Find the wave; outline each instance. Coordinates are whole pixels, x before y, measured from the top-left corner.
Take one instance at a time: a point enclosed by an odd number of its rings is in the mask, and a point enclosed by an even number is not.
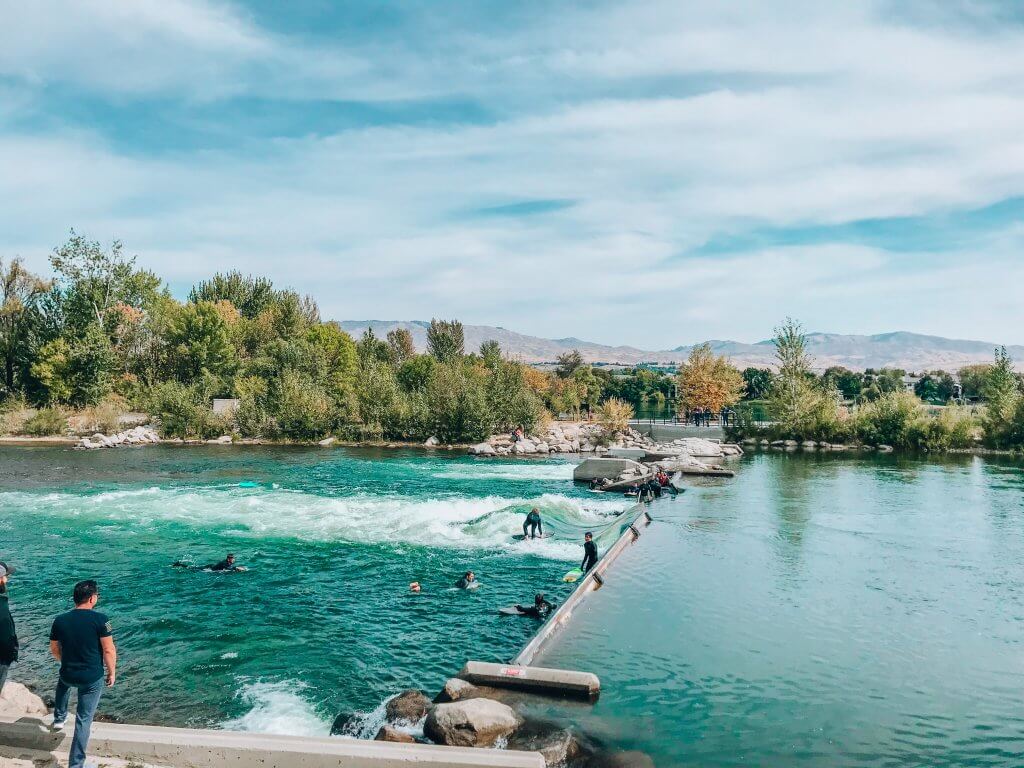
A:
[[[149,487],[84,494],[62,492],[41,494],[18,492],[0,493],[0,507],[25,514],[39,514],[109,524],[122,524],[128,534],[169,524],[185,525],[198,529],[217,529],[241,536],[373,544],[388,543],[467,549],[489,548],[562,560],[576,559],[579,551],[579,540],[585,528],[600,528],[629,505],[623,498],[573,498],[560,494],[546,494],[531,498],[512,498],[503,496],[430,498],[360,494],[331,498],[295,490],[275,489],[259,490],[186,487]],[[520,532],[524,516],[534,506],[540,510],[546,527],[555,537],[531,542],[515,542],[511,535]]]
[[[331,722],[322,717],[311,703],[297,693],[306,687],[298,680],[275,682],[256,681],[244,684],[238,696],[249,709],[244,715],[222,722],[221,727],[226,730],[245,731],[286,735],[324,737],[330,733]]]

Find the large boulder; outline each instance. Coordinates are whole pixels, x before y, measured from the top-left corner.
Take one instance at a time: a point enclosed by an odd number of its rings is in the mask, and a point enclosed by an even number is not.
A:
[[[470,446],[467,452],[471,455],[493,456],[497,453],[495,447],[488,442],[483,442]]]
[[[512,735],[522,723],[521,718],[507,705],[489,699],[476,698],[435,705],[427,717],[424,728],[425,735],[434,742],[450,746],[477,747],[491,747],[498,740]]]
[[[537,449],[536,444],[532,441],[527,439],[523,439],[518,441],[513,445],[512,450],[513,453],[519,455],[528,455],[537,453]]]
[[[356,734],[356,730],[359,722],[359,716],[352,713],[343,713],[337,715],[332,724],[330,731],[330,735],[341,735],[352,736]]]
[[[466,699],[473,698],[479,695],[479,689],[473,684],[459,678],[450,678],[446,682],[442,690],[434,700],[439,703],[444,703]]]
[[[0,699],[0,716],[13,718],[30,717],[42,717],[48,713],[48,709],[42,699],[22,684],[14,681],[8,680],[4,686]]]
[[[410,734],[395,728],[389,725],[384,725],[378,731],[374,740],[379,741],[383,741],[399,743],[416,743],[415,738]]]
[[[526,723],[508,740],[507,749],[519,751],[535,751],[541,753],[547,766],[555,766],[564,765],[581,754],[581,745],[572,732],[549,722],[531,720]]]
[[[440,444],[440,440],[435,436],[430,436],[424,443],[424,447],[435,447]]]
[[[535,448],[537,453],[547,454],[551,451],[550,447],[548,443],[543,441],[535,443]]]
[[[330,436],[318,441],[319,446],[327,447],[331,446],[336,442],[337,438]]]
[[[431,705],[430,700],[421,691],[410,689],[402,692],[387,702],[385,709],[387,720],[392,723],[397,722],[415,723],[422,719]]]

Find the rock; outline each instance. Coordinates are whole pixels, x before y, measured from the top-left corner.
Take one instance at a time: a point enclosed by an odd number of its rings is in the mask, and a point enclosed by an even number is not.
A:
[[[217,438],[211,439],[204,441],[208,444],[218,444],[223,445],[232,443],[232,437],[229,435],[223,435]]]
[[[521,751],[536,751],[541,753],[547,766],[563,765],[577,757],[581,752],[580,744],[571,731],[546,722],[529,721],[508,741],[507,749]]]
[[[479,689],[473,684],[459,678],[450,678],[446,682],[442,690],[434,700],[438,703],[444,703],[466,699],[473,698],[479,695]]]
[[[388,725],[384,725],[378,731],[373,740],[400,743],[416,743],[415,738],[411,735]]]
[[[323,439],[317,442],[319,446],[327,447],[333,445],[338,439],[332,436],[328,437]]]
[[[784,446],[788,448],[792,447],[794,448],[798,446],[797,440],[788,439],[783,442]]]
[[[512,448],[512,453],[519,455],[524,455],[535,454],[537,451],[535,443],[527,439],[516,441]]]
[[[49,712],[42,698],[35,694],[22,684],[9,679],[4,686],[0,699],[0,716],[13,718],[30,717],[43,717]]]
[[[801,443],[802,449],[807,450],[815,450],[817,447],[817,443],[812,440],[806,440]]]
[[[831,448],[831,444],[829,442],[823,441],[819,441],[818,443],[818,447],[824,450],[827,450]]]
[[[648,754],[638,751],[619,751],[617,752],[601,755],[592,763],[596,768],[654,768],[655,764]]]
[[[504,446],[500,446],[496,451],[497,455],[503,456],[507,456],[511,454],[511,449]]]
[[[849,448],[843,444],[832,444],[830,450],[835,451],[845,451]]]
[[[758,444],[758,439],[751,437],[743,439],[742,444],[747,445],[753,446]],[[677,442],[679,441],[674,441]]]
[[[759,442],[759,445],[764,446],[768,446],[770,445],[770,441],[766,438],[762,438]]]
[[[467,452],[471,455],[491,456],[496,454],[496,448],[487,442],[471,445]]]
[[[436,743],[452,746],[477,747],[490,747],[499,739],[507,737],[514,733],[521,724],[521,718],[507,705],[489,699],[475,698],[436,705],[427,716],[424,728],[425,735]]]
[[[330,731],[330,735],[347,735],[352,736],[356,735],[355,727],[358,723],[359,719],[357,715],[350,713],[339,713],[336,717],[332,724]]]
[[[548,443],[542,441],[535,444],[535,448],[537,453],[545,454],[550,453],[550,448]]]
[[[891,452],[894,450],[892,446],[883,444],[877,445],[877,450],[880,452]]]
[[[431,436],[424,442],[424,446],[429,447],[435,447],[440,444],[440,440],[435,436]]]
[[[386,703],[385,709],[387,720],[392,723],[403,721],[412,724],[417,723],[425,715],[431,704],[430,700],[420,690],[410,689],[400,693]]]
[[[785,446],[786,441],[779,439],[781,440],[775,440],[770,443],[771,447],[781,448]]]

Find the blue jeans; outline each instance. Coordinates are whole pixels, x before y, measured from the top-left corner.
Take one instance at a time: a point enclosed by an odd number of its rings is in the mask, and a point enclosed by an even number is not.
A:
[[[83,768],[93,719],[103,691],[105,681],[103,677],[93,683],[84,685],[69,684],[62,679],[58,680],[55,696],[54,715],[54,722],[63,722],[67,719],[70,694],[73,687],[78,691],[78,702],[76,711],[75,728],[69,755],[68,768]]]

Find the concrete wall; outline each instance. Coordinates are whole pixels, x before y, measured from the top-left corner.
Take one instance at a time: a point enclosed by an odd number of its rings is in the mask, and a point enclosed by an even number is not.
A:
[[[676,439],[691,437],[697,437],[712,440],[725,440],[724,431],[719,427],[699,428],[691,425],[677,424],[662,424],[639,421],[631,423],[631,427],[641,434],[649,436],[657,442],[669,442]]]
[[[391,768],[459,766],[487,768],[542,768],[545,764],[541,753],[394,743],[338,738],[312,738],[240,732],[97,723],[93,726],[89,752],[90,758],[111,758],[184,768],[351,768]],[[70,745],[71,733],[53,734],[36,718],[0,718],[0,744],[27,750],[66,753]]]

